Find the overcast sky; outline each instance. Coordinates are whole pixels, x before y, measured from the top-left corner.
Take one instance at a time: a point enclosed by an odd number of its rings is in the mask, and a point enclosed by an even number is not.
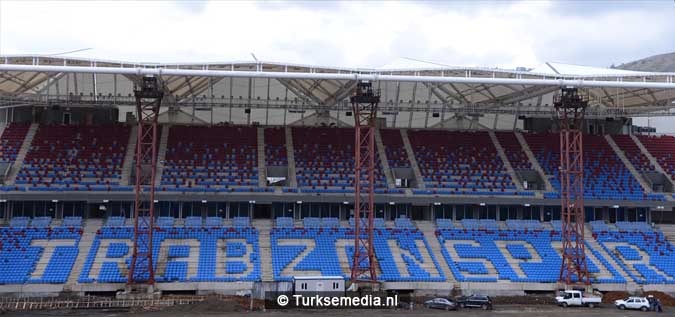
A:
[[[503,1],[405,2],[287,2],[181,1],[119,2],[81,1],[16,1],[0,0],[0,54],[53,54],[85,48],[90,49],[72,56],[134,61],[179,62],[250,60],[252,52],[261,60],[335,66],[380,67],[402,57],[461,66],[534,67],[543,62],[550,61],[597,66],[608,66],[658,54],[675,51],[675,4],[672,0],[628,2],[604,1],[532,1],[510,2]]]

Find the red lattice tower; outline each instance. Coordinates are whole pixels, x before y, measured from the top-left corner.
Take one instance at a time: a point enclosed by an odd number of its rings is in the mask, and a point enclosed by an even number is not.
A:
[[[374,93],[370,82],[358,82],[354,96],[350,97],[355,123],[355,156],[354,179],[355,194],[354,199],[354,253],[351,271],[351,282],[356,283],[377,283],[376,263],[373,240],[374,228],[375,158],[375,134],[377,109],[380,99],[379,93]],[[362,216],[367,217],[367,221],[361,223]]]
[[[584,226],[584,171],[583,148],[583,123],[585,110],[589,102],[579,94],[577,88],[563,88],[560,94],[554,97],[554,105],[560,124],[560,163],[561,206],[562,240],[562,260],[559,281],[569,285],[576,283],[590,285],[590,279],[585,251]]]
[[[135,200],[133,250],[127,284],[131,285],[144,284],[151,286],[155,284],[153,261],[153,239],[155,186],[157,159],[158,129],[158,116],[163,96],[156,77],[144,77],[140,87],[135,87],[136,108],[137,112],[137,140],[135,160]]]

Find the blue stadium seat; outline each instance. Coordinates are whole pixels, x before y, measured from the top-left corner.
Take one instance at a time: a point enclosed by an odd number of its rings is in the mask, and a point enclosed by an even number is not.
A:
[[[185,221],[184,226],[187,227],[201,227],[202,225],[202,217],[196,216],[189,216],[185,218]]]
[[[277,217],[276,220],[276,227],[279,228],[292,228],[294,227],[294,223],[293,218],[289,217]]]
[[[67,227],[81,227],[82,223],[82,217],[78,216],[66,216],[68,217],[64,217],[63,221],[62,226]]]
[[[206,227],[192,227],[159,229],[154,232],[153,237],[154,242],[153,247],[154,260],[153,264],[157,270],[157,259],[161,242],[167,239],[194,239],[199,240],[200,246],[198,264],[198,269],[195,276],[188,276],[187,267],[191,245],[177,245],[169,246],[168,257],[164,274],[155,275],[158,282],[169,282],[173,281],[186,282],[222,282],[257,281],[261,279],[260,262],[260,249],[258,243],[258,230],[250,227],[239,228],[229,227]],[[99,275],[94,277],[89,276],[97,253],[103,239],[112,239],[124,241],[130,241],[133,236],[133,227],[104,227],[98,231],[79,278],[80,283],[104,282],[113,283],[121,283],[126,282],[128,276],[123,275],[115,262],[103,260]],[[126,265],[130,265],[131,253],[127,244],[115,242],[109,245],[106,256],[111,259],[124,257]],[[242,240],[246,242],[227,242],[224,247],[224,267],[219,268],[226,274],[242,274],[248,271],[245,276],[218,276],[216,267],[218,250],[218,243],[220,239],[231,239]],[[137,277],[140,281],[148,277],[139,272]]]
[[[553,242],[560,241],[560,234],[550,230],[496,230],[480,228],[482,229],[437,229],[436,234],[442,247],[441,251],[456,279],[461,282],[495,282],[499,280],[504,280],[515,282],[553,283],[558,282],[561,257],[552,246]],[[596,258],[600,260],[611,274],[612,278],[593,279],[594,283],[625,283],[623,277],[597,252],[587,245],[587,250],[591,251]],[[489,274],[483,263],[476,261],[478,259],[489,262],[496,271],[496,275]],[[589,258],[589,273],[599,273],[599,267]],[[447,250],[445,241],[453,241],[454,250]],[[505,250],[501,250],[497,242],[505,243]],[[510,264],[507,255],[519,262]],[[524,276],[520,275],[512,265],[517,265]],[[452,258],[450,253],[455,253],[459,258]],[[525,243],[531,246],[532,250],[526,248]],[[473,276],[465,276],[466,272]],[[538,260],[534,261],[535,255]]]
[[[50,228],[40,227],[42,228],[0,228],[0,284],[15,284],[32,283],[61,284],[66,282],[78,255],[78,244],[82,234],[80,229],[62,227]],[[44,251],[43,247],[32,245],[33,240],[50,240],[51,241],[67,239],[75,241],[73,246],[57,246],[47,264],[42,275],[38,277],[30,277]]]
[[[317,271],[326,276],[343,276],[348,279],[348,273],[343,272],[339,254],[345,254],[351,266],[354,252],[354,245],[348,243],[343,250],[337,250],[335,246],[338,239],[344,239],[353,240],[354,234],[353,229],[347,228],[273,228],[270,235],[272,252],[272,265],[275,281],[291,280],[292,276],[282,275],[283,270],[304,251],[308,252],[306,256],[298,261],[297,265],[291,269],[298,271]],[[423,243],[428,251],[430,249],[428,243],[421,232],[415,229],[376,229],[374,237],[375,256],[382,272],[377,278],[382,281],[425,281],[429,282],[446,280],[434,255],[430,253],[431,263],[426,263],[417,245],[419,243]],[[297,239],[301,240],[310,239],[315,240],[315,246],[313,250],[306,250],[307,246],[300,244],[296,245],[288,244],[290,240]],[[394,241],[399,249],[406,251],[401,253],[399,259],[395,259],[389,245],[389,241]],[[278,244],[281,239],[286,242],[282,245]],[[366,261],[362,261],[361,266],[367,265]],[[433,268],[434,272],[428,272],[429,267]],[[402,272],[400,265],[405,265]]]
[[[108,217],[108,218],[104,225],[106,227],[121,227],[125,225],[126,218],[122,216],[110,216],[112,217]]]
[[[599,243],[605,250],[623,269],[636,283],[643,284],[675,284],[675,248],[665,237],[661,232],[651,230],[651,227],[649,231],[623,231],[595,232],[593,233]],[[640,254],[641,251],[649,256],[649,262],[646,262]],[[617,247],[612,249],[612,245],[618,243]]]

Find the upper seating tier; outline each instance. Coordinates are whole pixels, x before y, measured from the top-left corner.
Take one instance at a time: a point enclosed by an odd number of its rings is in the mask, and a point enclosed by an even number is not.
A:
[[[98,189],[117,190],[120,186],[121,173],[130,132],[129,126],[119,125],[84,126],[79,125],[40,125],[15,181],[16,184],[39,190],[89,190]]]
[[[172,126],[169,133],[166,156],[166,162],[162,174],[161,189],[167,191],[208,191],[219,192],[242,191],[269,191],[265,188],[258,187],[257,136],[257,128],[248,126]]]
[[[640,141],[650,153],[658,162],[659,164],[672,179],[675,179],[675,137],[670,135],[654,136],[648,136],[642,135],[637,137]]]
[[[484,131],[470,132],[461,132],[438,130],[412,130],[408,133],[426,188],[434,193],[474,194],[506,193],[516,195],[516,186],[500,158],[488,133]],[[414,193],[426,193],[420,191]]]
[[[614,152],[603,136],[593,135],[583,135],[584,152],[584,194],[586,199],[613,200],[665,200],[662,194],[648,194],[644,192],[640,184]],[[547,175],[552,175],[551,183],[559,192],[560,188],[560,177],[559,173],[560,159],[560,139],[558,134],[545,133],[543,134],[524,134],[529,145]],[[545,198],[557,198],[553,195],[545,195]]]
[[[354,159],[355,153],[353,145],[355,137],[353,129],[335,128],[292,128],[297,180],[298,185],[303,193],[354,193],[354,174],[355,163]],[[387,189],[385,177],[382,171],[379,159],[375,158],[375,180],[374,185],[377,191],[381,193],[391,192],[402,193],[402,190],[391,190]],[[363,182],[367,182],[367,175],[364,168],[361,178]]]
[[[6,126],[0,138],[0,162],[14,162],[22,145],[27,134],[30,128],[30,124],[16,123],[11,123],[7,126]]]

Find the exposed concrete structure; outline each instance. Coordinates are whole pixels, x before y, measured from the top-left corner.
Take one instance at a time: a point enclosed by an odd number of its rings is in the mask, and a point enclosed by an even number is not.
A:
[[[515,132],[516,137],[518,140],[524,152],[528,158],[530,163],[535,170],[539,173],[545,185],[546,191],[554,191],[553,187],[551,184],[548,176],[543,169],[534,155],[527,142],[524,138],[522,134],[518,132]]]
[[[523,185],[519,179],[509,160],[504,151],[504,150],[496,136],[494,132],[490,130],[488,133],[496,149],[498,154],[502,161],[507,171],[511,177],[518,191],[524,191]]]
[[[156,175],[158,175],[155,180],[155,186],[158,187],[160,186],[162,177],[161,177],[165,164],[166,154],[168,145],[168,141],[171,125],[161,125],[161,135],[160,139],[158,143],[157,156],[157,168]]]
[[[285,135],[286,147],[288,166],[288,181],[289,187],[293,188],[297,188],[296,166],[295,161],[293,140],[292,131],[291,127],[287,126],[285,129]]]
[[[401,129],[400,131],[403,142],[404,148],[405,149],[412,168],[417,186],[420,189],[424,189],[425,187],[424,179],[419,168],[418,162],[417,162],[414,151],[412,147],[408,136],[407,129]]]
[[[391,169],[388,163],[388,158],[387,158],[385,149],[379,129],[375,129],[375,133],[374,137],[378,155],[381,166],[386,179],[386,181],[388,188],[392,189],[396,187],[394,177]]]
[[[607,142],[613,150],[615,154],[616,154],[633,176],[640,184],[643,190],[644,191],[649,194],[653,193],[652,187],[646,182],[644,178],[635,168],[630,161],[625,155],[625,154],[619,147],[611,136],[612,135],[605,135],[604,137]]]
[[[135,156],[137,143],[138,131],[138,125],[132,125],[130,129],[130,133],[129,140],[126,150],[124,161],[120,178],[120,185],[131,185],[130,180],[131,172],[134,167]]]
[[[265,147],[264,130],[262,126],[257,129],[257,155],[258,177],[258,185],[261,187],[265,187],[266,185],[267,170],[266,169]]]
[[[14,184],[17,176],[23,164],[25,158],[28,152],[31,147],[32,142],[37,132],[39,125],[36,123],[32,123],[30,127],[22,144],[21,148],[18,153],[14,163],[7,178],[7,184],[10,185]]]

